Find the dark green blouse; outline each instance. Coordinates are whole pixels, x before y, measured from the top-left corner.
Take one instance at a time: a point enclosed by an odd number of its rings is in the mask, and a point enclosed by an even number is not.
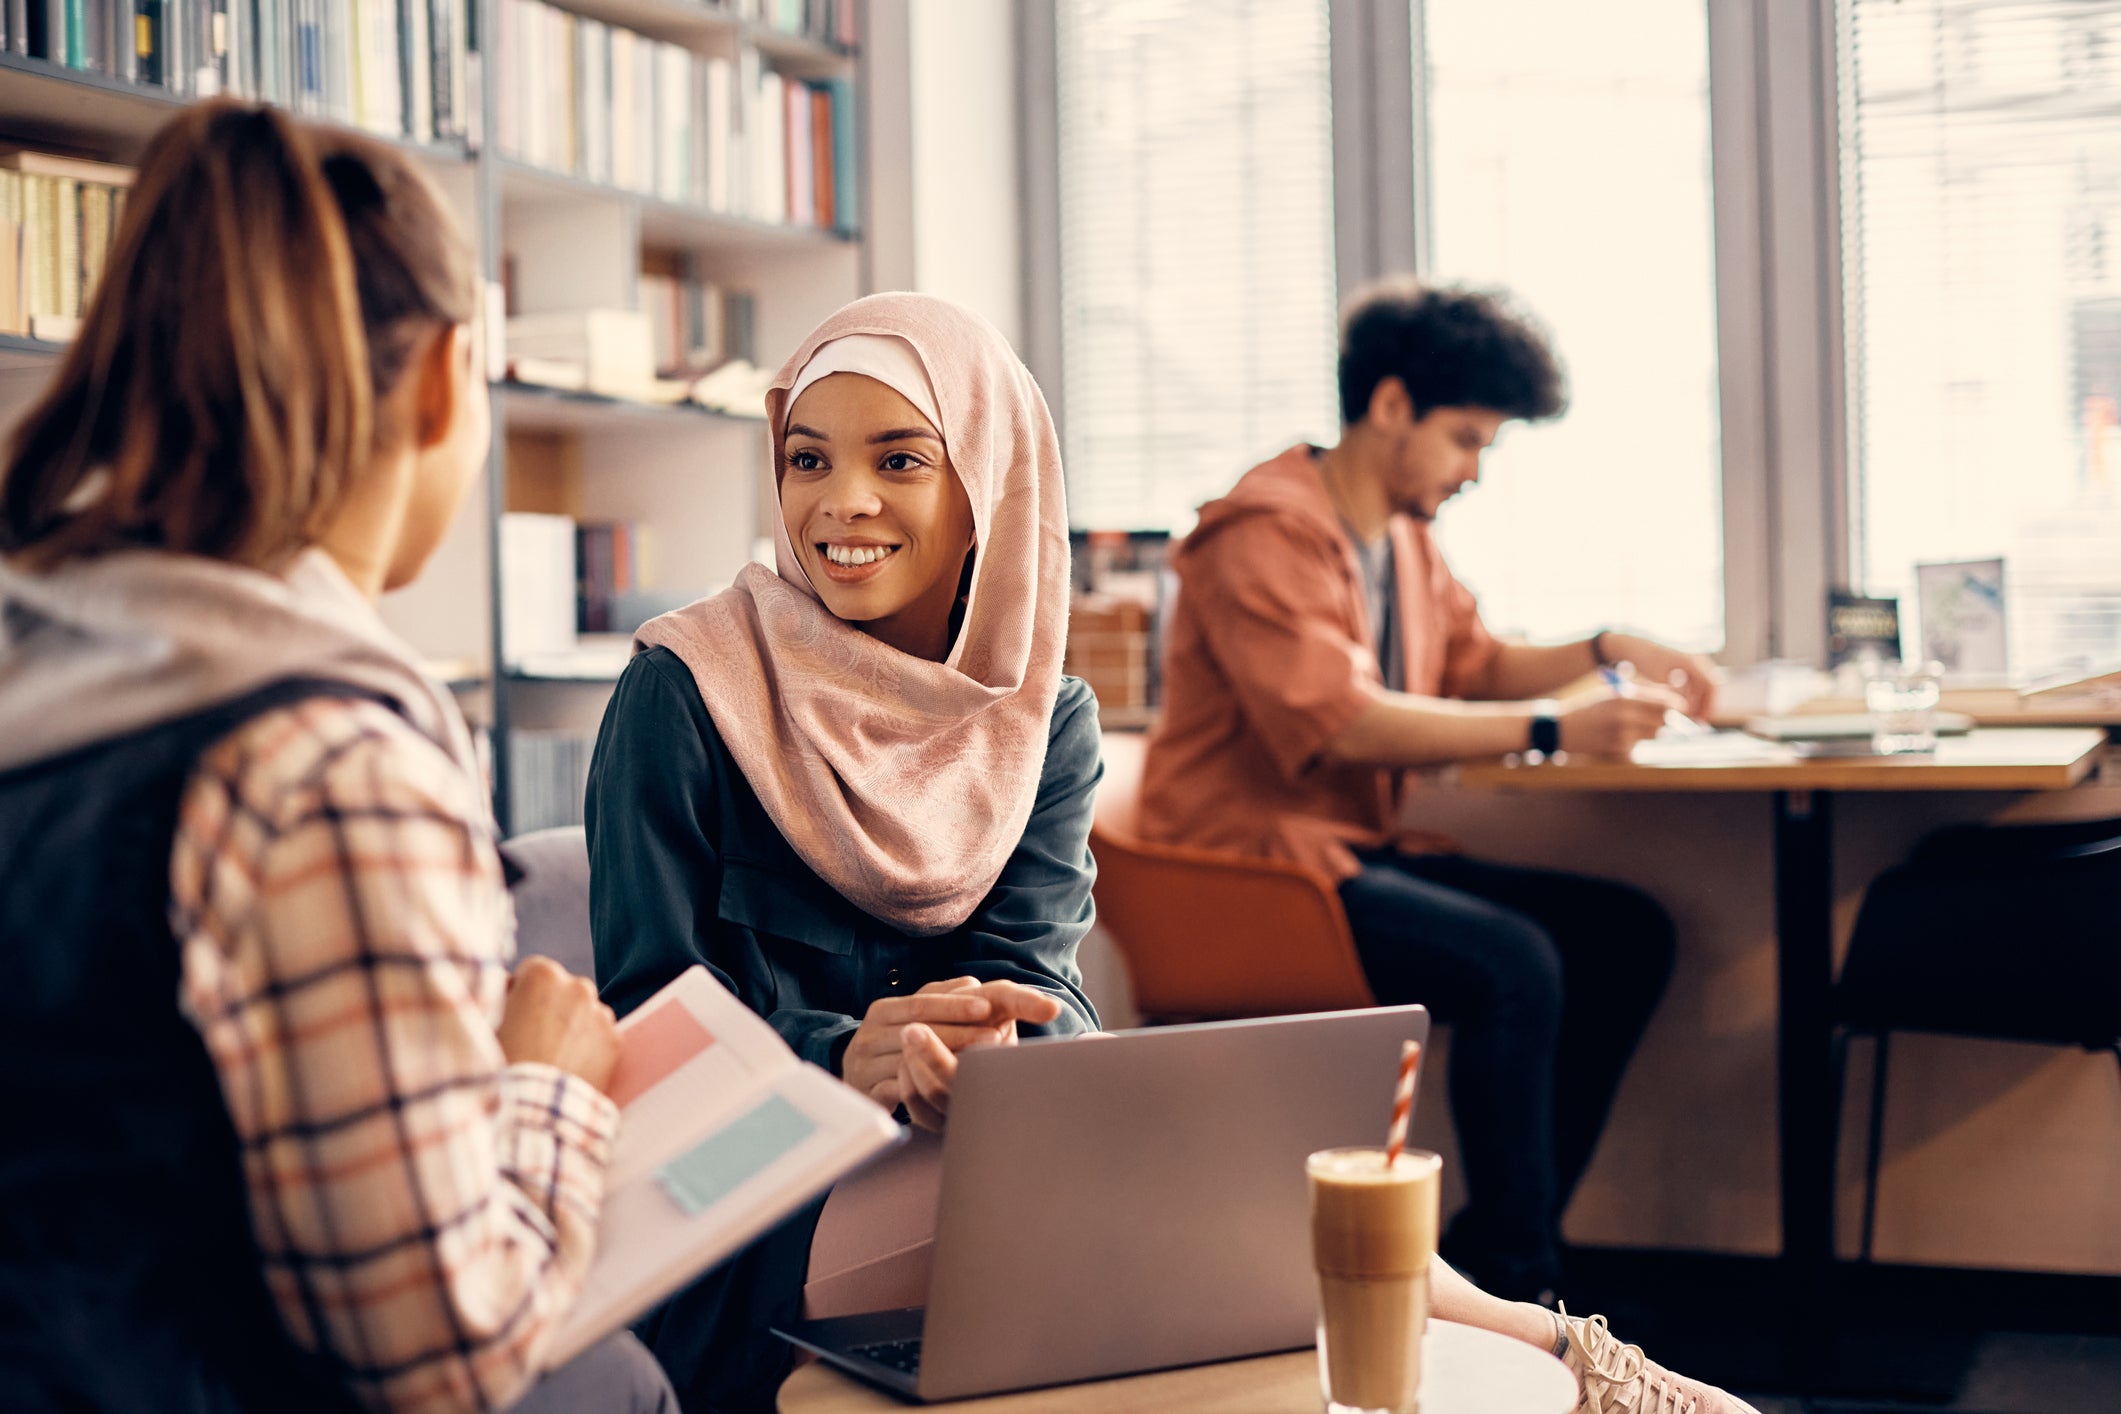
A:
[[[1049,726],[1048,750],[1032,815],[995,885],[962,926],[940,937],[912,937],[854,906],[817,876],[782,837],[723,743],[685,663],[665,647],[654,647],[632,658],[606,711],[589,772],[587,813],[596,971],[604,999],[624,1015],[692,964],[703,963],[744,1002],[767,1019],[801,1057],[833,1071],[862,1014],[879,998],[912,993],[928,982],[962,975],[1015,981],[1049,993],[1063,1005],[1057,1020],[1025,1034],[1069,1034],[1098,1029],[1095,1011],[1083,992],[1074,953],[1093,918],[1088,837],[1095,786],[1102,769],[1095,699],[1079,679],[1063,679]]]

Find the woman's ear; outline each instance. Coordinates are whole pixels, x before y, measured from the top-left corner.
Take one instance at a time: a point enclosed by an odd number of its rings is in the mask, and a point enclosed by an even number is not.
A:
[[[425,336],[411,363],[409,374],[418,380],[414,395],[414,422],[415,450],[426,451],[447,440],[454,426],[458,407],[464,396],[467,380],[477,373],[471,366],[473,350],[470,325],[458,324],[439,327]]]

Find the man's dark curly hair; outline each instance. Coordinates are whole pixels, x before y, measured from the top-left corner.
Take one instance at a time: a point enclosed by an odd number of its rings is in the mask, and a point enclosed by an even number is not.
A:
[[[1365,417],[1377,385],[1390,376],[1402,380],[1419,419],[1438,407],[1478,407],[1526,420],[1552,418],[1568,406],[1564,374],[1542,330],[1499,293],[1394,281],[1357,294],[1350,303],[1343,319],[1338,366],[1338,386],[1344,422],[1351,425]]]

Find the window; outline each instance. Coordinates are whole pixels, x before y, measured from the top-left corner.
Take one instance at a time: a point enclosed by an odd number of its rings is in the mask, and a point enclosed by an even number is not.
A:
[[[1200,502],[1219,494],[1250,466],[1300,439],[1330,440],[1338,424],[1334,395],[1336,324],[1327,0],[1061,0],[1056,4],[1062,347],[1071,521],[1082,529],[1185,530]]]
[[[2023,673],[2121,654],[2121,274],[2121,0],[1840,0],[1843,268],[1849,358],[1851,569],[1866,592],[1900,597],[1906,642],[1918,643],[1914,566],[1924,562],[2003,558],[2011,667]]]
[[[1548,326],[1569,372],[1573,405],[1557,423],[1510,426],[1486,458],[1482,483],[1444,511],[1437,533],[1454,570],[1478,595],[1490,627],[1546,640],[1578,636],[1605,625],[1633,628],[1691,648],[1716,649],[1723,641],[1722,527],[1706,17],[1701,0],[1612,0],[1596,5],[1557,5],[1548,0],[1425,0],[1431,272],[1438,279],[1507,287]]]

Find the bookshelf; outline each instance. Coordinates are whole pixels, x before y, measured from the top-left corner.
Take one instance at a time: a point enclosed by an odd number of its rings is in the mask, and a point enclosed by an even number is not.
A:
[[[418,157],[473,236],[490,301],[521,317],[644,308],[644,264],[743,302],[746,347],[726,349],[770,370],[823,317],[868,286],[863,107],[868,81],[860,0],[558,0],[527,39],[522,0],[323,0],[327,37],[368,44],[330,85],[289,95],[261,91],[275,72],[261,48],[273,17],[316,14],[280,0],[237,0],[243,22],[257,26],[245,57],[217,56],[218,74],[185,70],[174,89],[52,61],[0,31],[0,143],[119,163],[135,163],[155,130],[186,103],[218,86],[281,102],[297,115],[353,125]],[[383,615],[452,687],[481,736],[504,832],[579,818],[579,775],[624,654],[626,632],[585,636],[569,651],[510,660],[512,598],[535,568],[509,562],[503,518],[526,512],[624,528],[636,594],[618,608],[647,613],[723,588],[771,530],[769,443],[762,418],[731,410],[513,380],[496,360],[492,386],[493,449],[478,485],[420,582],[385,599]],[[791,131],[800,106],[832,130],[822,146],[812,130],[810,183],[762,215],[774,181],[754,130],[741,154],[710,157],[706,137],[706,72],[713,66],[721,83],[774,85]],[[593,56],[598,48],[510,52],[555,27],[570,34],[621,31],[687,81],[676,106],[652,110],[673,122],[689,99],[688,124],[629,129],[617,111],[626,94],[592,114],[583,95],[614,94],[610,78],[549,61]],[[0,333],[0,427],[10,427],[42,388],[65,345]],[[547,129],[536,161],[520,138],[528,79],[537,101],[566,106],[578,120],[556,147]],[[630,183],[610,179],[613,159],[583,160],[591,141],[629,134],[657,159]],[[433,34],[464,36],[462,106],[450,108],[447,46],[432,46],[422,74],[410,34]],[[220,0],[165,0],[166,26],[213,14]],[[756,94],[735,93],[734,124],[758,123]],[[396,79],[376,71],[376,46],[398,44]],[[851,184],[834,186],[840,164],[855,164]],[[671,133],[687,146],[673,163]]]

